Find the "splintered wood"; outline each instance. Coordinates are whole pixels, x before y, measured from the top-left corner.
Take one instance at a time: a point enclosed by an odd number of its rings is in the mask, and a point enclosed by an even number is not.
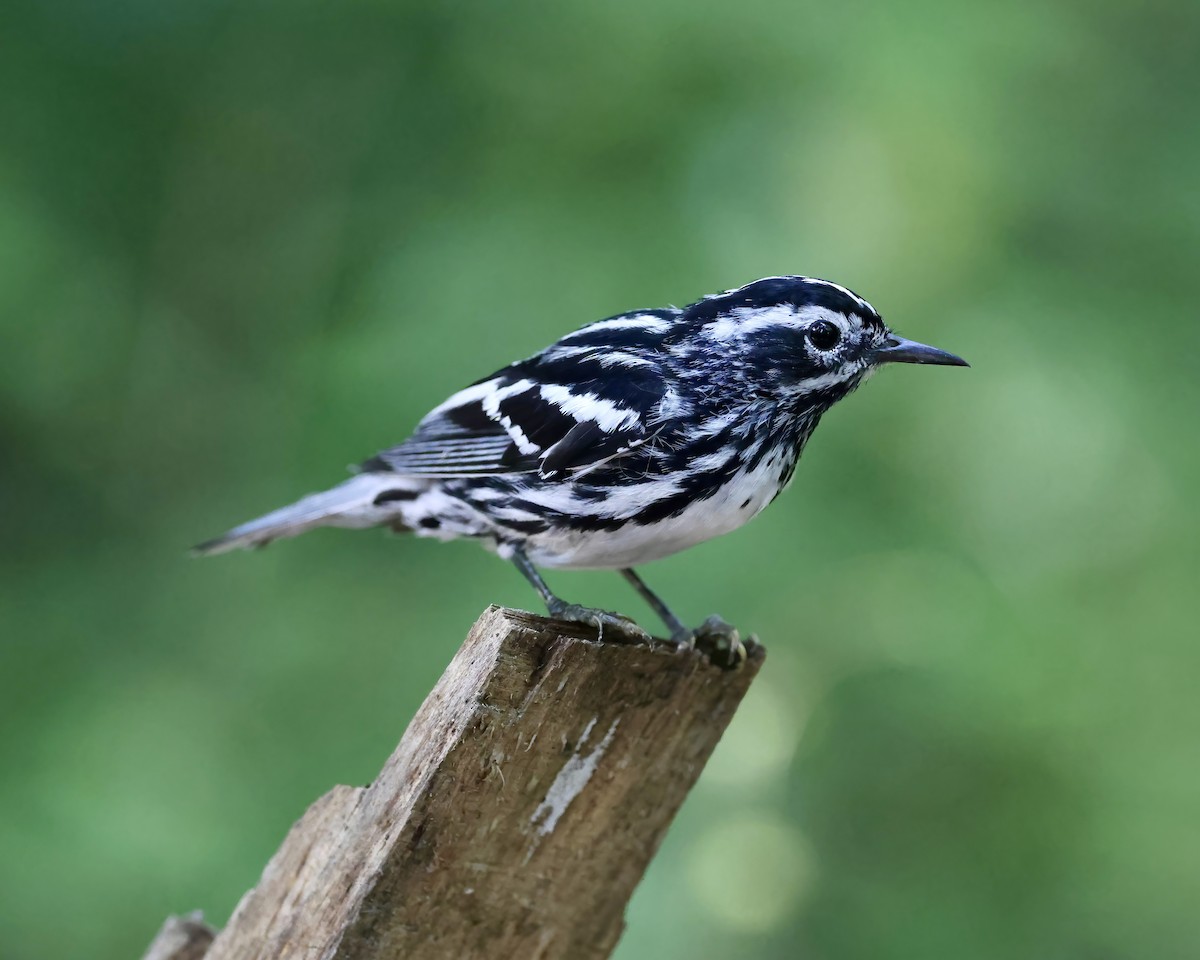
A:
[[[701,654],[595,641],[587,629],[498,607],[486,611],[416,716],[376,781],[366,788],[337,787],[315,803],[299,821],[205,954],[205,960],[338,960],[510,958],[524,960],[598,960],[609,956],[623,929],[623,911],[672,819],[695,781],[763,660],[762,648],[754,648],[742,668],[722,671]]]

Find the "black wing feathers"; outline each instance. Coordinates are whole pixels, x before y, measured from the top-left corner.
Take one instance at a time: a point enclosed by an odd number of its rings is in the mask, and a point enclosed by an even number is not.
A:
[[[445,478],[495,475],[536,471],[548,478],[579,472],[632,450],[648,439],[647,423],[669,390],[655,354],[662,341],[663,315],[646,316],[647,329],[623,326],[605,341],[602,330],[577,332],[534,357],[511,366],[455,395],[425,418],[410,439],[364,463],[363,470],[388,470],[403,474]]]

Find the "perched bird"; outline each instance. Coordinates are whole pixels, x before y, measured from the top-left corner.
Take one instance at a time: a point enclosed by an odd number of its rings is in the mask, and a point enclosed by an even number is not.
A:
[[[321,526],[361,528],[381,525],[439,539],[474,538],[515,564],[544,600],[551,615],[644,639],[641,627],[617,614],[565,602],[552,592],[536,567],[619,569],[663,620],[676,644],[690,644],[696,637],[631,569],[731,531],[753,518],[789,484],[801,452],[823,414],[885,362],[967,366],[958,356],[893,335],[870,303],[836,283],[796,275],[762,279],[686,306],[624,313],[584,326],[543,350],[463,389],[425,415],[410,438],[373,456],[346,482],[258,518],[194,549],[202,555],[261,545]],[[724,623],[711,617],[704,631],[733,634]]]

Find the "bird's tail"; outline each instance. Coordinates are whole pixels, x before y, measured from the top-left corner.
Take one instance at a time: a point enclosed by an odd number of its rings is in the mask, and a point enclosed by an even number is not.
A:
[[[404,479],[394,474],[367,472],[357,475],[330,489],[307,496],[294,503],[243,524],[214,539],[199,544],[192,548],[192,554],[200,556],[219,554],[236,549],[263,546],[275,540],[295,536],[319,526],[370,527],[396,518],[395,501],[415,496],[418,490],[408,490]]]

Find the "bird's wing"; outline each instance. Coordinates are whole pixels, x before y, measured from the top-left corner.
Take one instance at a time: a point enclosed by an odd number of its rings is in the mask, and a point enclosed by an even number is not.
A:
[[[423,419],[411,438],[369,460],[362,468],[438,478],[473,477],[536,472],[547,479],[576,475],[635,450],[653,436],[679,401],[655,363],[626,361],[606,364],[595,347],[563,357],[561,347],[508,368],[455,394]]]

